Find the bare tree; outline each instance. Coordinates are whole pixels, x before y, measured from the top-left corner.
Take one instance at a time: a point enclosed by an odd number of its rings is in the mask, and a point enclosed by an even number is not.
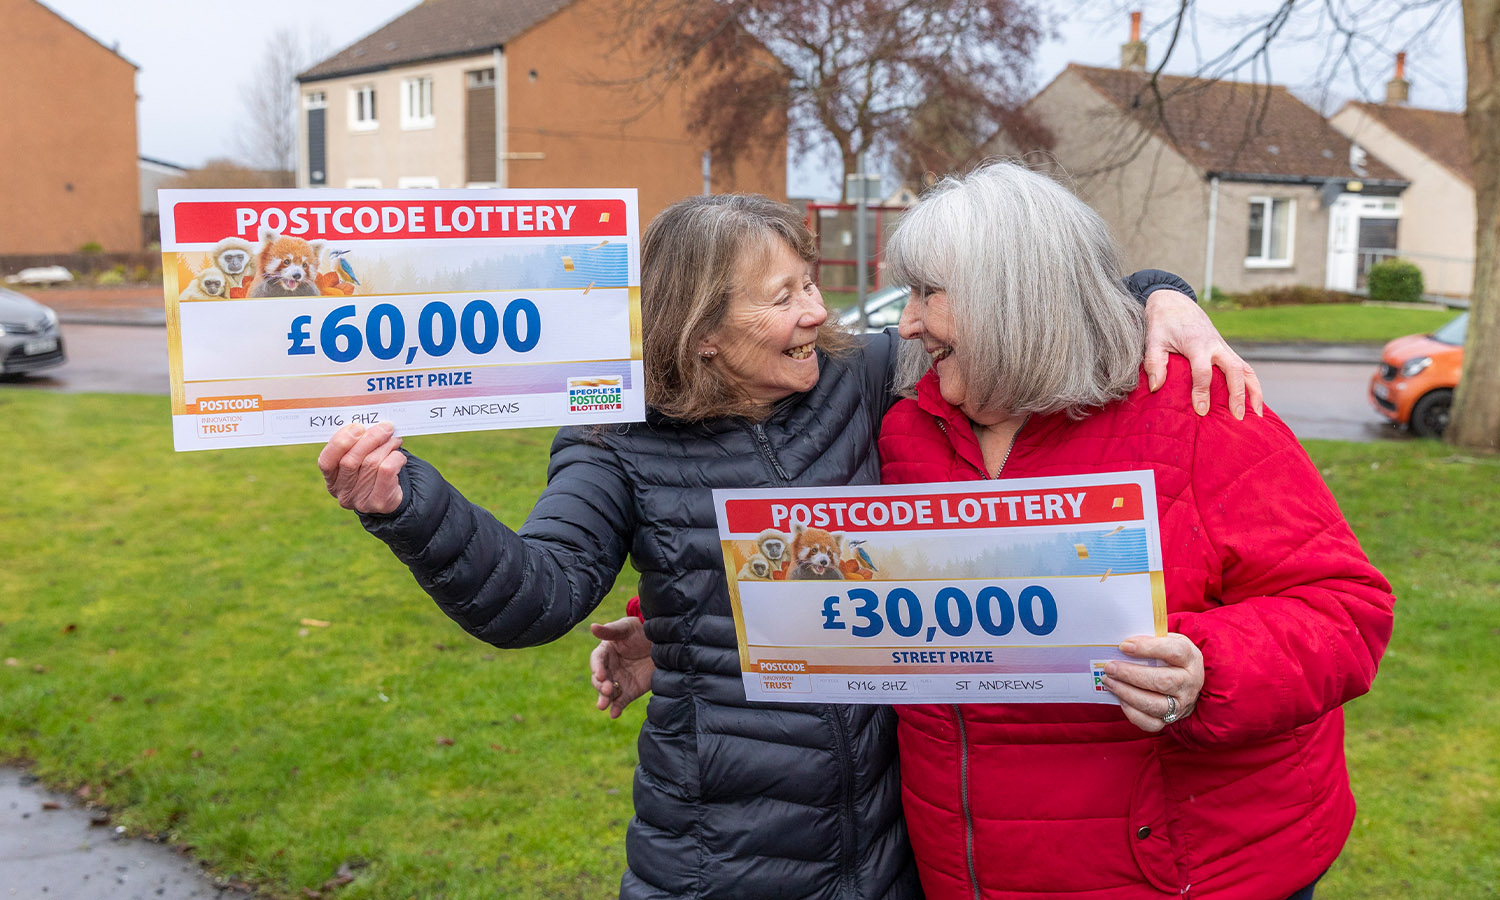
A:
[[[281,27],[266,40],[261,57],[248,82],[241,89],[244,115],[238,127],[237,141],[241,158],[248,166],[282,174],[283,186],[292,187],[297,160],[297,101],[296,76],[312,63],[315,53],[314,42],[293,27]]]
[[[686,72],[702,73],[690,88],[690,113],[716,160],[729,165],[757,138],[757,126],[779,110],[787,110],[792,135],[802,149],[826,139],[837,148],[845,176],[854,173],[860,153],[886,154],[907,143],[914,119],[920,123],[920,148],[983,146],[994,133],[1027,121],[1021,109],[1031,86],[1031,59],[1051,25],[1031,0],[632,0],[625,18],[625,31],[647,35],[648,82],[658,87],[680,82]],[[963,111],[958,117],[938,114],[951,108]],[[906,158],[922,158],[914,144]]]
[[[1476,264],[1464,361],[1446,440],[1459,447],[1500,452],[1500,274],[1495,270],[1500,258],[1500,141],[1500,84],[1497,80],[1497,68],[1500,64],[1500,0],[1463,0],[1467,73],[1468,77],[1466,119],[1475,182],[1476,216]]]

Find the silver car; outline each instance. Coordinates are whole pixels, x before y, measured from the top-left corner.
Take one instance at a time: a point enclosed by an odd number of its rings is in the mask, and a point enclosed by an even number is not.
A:
[[[0,287],[0,375],[28,372],[63,364],[66,358],[57,315],[52,309],[18,293]]]
[[[903,285],[890,285],[876,290],[867,295],[865,306],[868,317],[868,331],[873,332],[880,331],[888,327],[897,325],[910,296],[910,288]],[[842,313],[839,321],[848,329],[859,331],[860,319],[858,307]]]

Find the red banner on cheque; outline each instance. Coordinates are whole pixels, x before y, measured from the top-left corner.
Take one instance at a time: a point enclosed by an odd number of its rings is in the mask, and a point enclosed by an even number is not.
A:
[[[625,236],[628,227],[625,203],[615,199],[517,200],[494,201],[429,199],[412,202],[384,200],[365,203],[343,199],[324,203],[301,201],[228,201],[180,202],[172,209],[176,240],[180,244],[214,243],[229,235],[256,241],[260,227],[300,238],[344,241],[453,238],[584,237]]]
[[[767,528],[788,529],[795,525],[828,529],[856,528],[865,531],[944,530],[978,528],[1031,527],[1042,524],[1085,525],[1136,520],[1142,517],[1142,495],[1136,483],[1090,485],[1070,490],[993,492],[977,496],[956,497],[951,494],[920,494],[896,498],[887,496],[847,497],[813,500],[798,498],[737,499],[726,502],[726,522],[731,532],[755,533]]]

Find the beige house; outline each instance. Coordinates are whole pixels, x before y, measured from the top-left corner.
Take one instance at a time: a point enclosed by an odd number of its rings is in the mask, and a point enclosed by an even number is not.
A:
[[[621,38],[618,11],[609,0],[428,0],[299,76],[302,107],[297,185],[346,188],[581,187],[637,187],[643,223],[671,202],[703,191],[706,176],[715,191],[752,191],[784,199],[786,179],[786,120],[766,123],[782,135],[774,150],[739,160],[733,171],[705,163],[703,142],[691,134],[682,91],[651,99],[637,98],[626,85],[640,74],[639,44]]]
[[[1169,269],[1191,280],[1204,295],[1214,288],[1231,293],[1290,284],[1352,290],[1362,285],[1367,259],[1356,251],[1361,247],[1396,248],[1407,179],[1344,135],[1282,86],[1168,76],[1153,79],[1143,69],[1146,48],[1137,41],[1126,45],[1121,69],[1071,65],[1032,99],[1028,107],[1055,137],[1051,156],[1065,181],[1105,218],[1122,250],[1127,269],[1150,266]]]
[[[1402,223],[1396,246],[1398,254],[1422,267],[1427,292],[1467,298],[1472,288],[1475,251],[1476,220],[1473,169],[1466,127],[1461,113],[1416,108],[1405,105],[1407,88],[1399,62],[1396,77],[1388,86],[1386,103],[1349,102],[1329,120],[1335,128],[1390,163],[1411,185],[1402,195]]]

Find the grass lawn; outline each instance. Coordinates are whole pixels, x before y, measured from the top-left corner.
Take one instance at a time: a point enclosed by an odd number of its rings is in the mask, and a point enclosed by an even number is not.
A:
[[[1431,332],[1459,314],[1457,310],[1390,307],[1360,304],[1316,304],[1237,309],[1216,305],[1206,307],[1212,320],[1225,338],[1230,340],[1340,342],[1365,342],[1382,343],[1406,334]]]
[[[165,398],[51,394],[0,389],[0,416],[10,460],[0,539],[0,757],[25,762],[47,781],[109,805],[129,831],[189,845],[220,874],[251,882],[268,898],[303,898],[349,864],[356,879],[325,898],[595,898],[613,896],[621,869],[640,704],[615,723],[593,709],[584,663],[592,641],[583,629],[547,648],[502,652],[473,640],[439,613],[398,563],[324,494],[311,447],[173,454]],[[1318,890],[1321,897],[1495,898],[1500,861],[1500,700],[1491,686],[1500,657],[1499,459],[1455,459],[1444,445],[1424,442],[1366,445],[1318,442],[1309,447],[1373,558],[1395,582],[1399,598],[1397,634],[1372,694],[1348,707],[1350,764],[1361,809],[1349,847]],[[506,521],[519,522],[543,484],[548,431],[417,437],[408,444]],[[616,617],[634,586],[628,572],[598,612],[599,620]]]

